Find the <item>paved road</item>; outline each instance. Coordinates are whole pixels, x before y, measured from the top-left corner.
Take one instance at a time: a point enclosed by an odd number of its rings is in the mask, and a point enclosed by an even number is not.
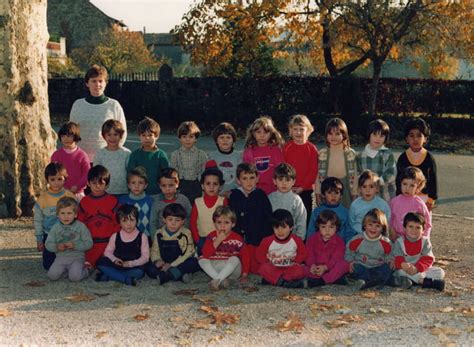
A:
[[[461,216],[474,218],[474,156],[470,155],[457,155],[441,153],[435,153],[435,157],[437,161],[439,174],[439,197],[438,204],[433,213],[437,214],[459,215]],[[169,154],[179,147],[179,142],[174,134],[162,134],[159,139],[158,146]],[[208,152],[215,150],[215,144],[211,137],[205,136],[198,139],[198,147]],[[132,150],[138,148],[139,144],[138,136],[130,133],[125,146]],[[237,140],[236,149],[243,149],[243,140]],[[321,149],[324,145],[321,142],[317,147]],[[395,151],[395,155],[398,156],[400,152]],[[360,150],[360,148],[355,149]]]

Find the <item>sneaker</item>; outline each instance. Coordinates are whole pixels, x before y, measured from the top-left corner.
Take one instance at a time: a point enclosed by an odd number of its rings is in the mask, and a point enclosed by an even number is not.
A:
[[[223,279],[225,280],[220,281],[219,285],[219,289],[228,289],[230,286],[230,281],[227,279]]]
[[[182,276],[182,278],[181,279],[183,283],[187,283],[191,282],[192,278],[192,274],[186,273]]]
[[[261,284],[264,285],[269,285],[272,284],[263,278],[261,280]]]
[[[131,283],[132,286],[137,286],[138,282],[137,282],[136,278],[133,278],[132,276]]]
[[[212,280],[208,282],[208,284],[209,290],[214,291],[218,291],[219,289],[219,285],[220,281],[218,280]]]
[[[404,289],[410,289],[412,287],[413,283],[409,278],[405,276],[401,276],[400,279],[400,286]]]
[[[353,285],[354,287],[354,289],[358,290],[362,290],[366,288],[366,281],[361,279],[356,279],[358,280],[355,280]]]
[[[423,280],[422,287],[425,288],[431,288],[436,289],[440,291],[443,291],[445,288],[445,281],[443,280],[439,280],[426,278]]]
[[[304,280],[295,280],[293,281],[284,281],[282,285],[283,287],[288,288],[304,288]]]
[[[307,280],[307,284],[309,288],[315,288],[313,287],[323,286],[325,283],[322,279],[318,278],[308,278]]]
[[[342,285],[348,285],[349,281],[348,282],[347,276],[343,275],[345,276],[343,276],[333,283],[333,284]]]

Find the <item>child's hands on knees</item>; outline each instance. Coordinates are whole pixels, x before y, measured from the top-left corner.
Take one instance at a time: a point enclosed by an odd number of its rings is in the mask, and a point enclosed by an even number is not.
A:
[[[66,249],[72,249],[70,250],[74,249],[74,243],[72,242],[65,242],[64,245]]]
[[[57,244],[57,247],[56,247],[58,251],[64,251],[66,250],[66,246],[65,243],[61,243]]]
[[[169,268],[171,267],[171,264],[168,263],[164,263],[162,266],[162,271],[166,271],[170,269]]]
[[[44,243],[42,242],[37,242],[37,250],[41,252],[43,252],[45,248],[44,245]]]
[[[354,262],[350,262],[349,265],[349,272],[352,273],[354,272]]]
[[[130,261],[123,261],[122,263],[122,267],[127,268],[128,268],[132,267]]]
[[[156,261],[155,261],[154,265],[158,268],[160,268],[166,263],[162,260],[158,260]]]
[[[124,267],[123,266],[124,262],[120,259],[116,259],[113,263],[118,266]]]

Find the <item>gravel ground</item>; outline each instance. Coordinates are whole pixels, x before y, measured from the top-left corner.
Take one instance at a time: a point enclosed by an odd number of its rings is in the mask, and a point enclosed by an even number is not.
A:
[[[40,265],[40,255],[36,250],[31,219],[0,220],[0,345],[142,345],[146,346],[167,345],[241,345],[264,346],[433,345],[474,345],[473,254],[473,219],[435,216],[433,235],[435,253],[447,271],[447,287],[444,293],[416,288],[405,290],[386,288],[378,292],[355,292],[348,286],[329,286],[318,290],[308,289],[288,290],[258,285],[258,277],[253,277],[248,291],[236,285],[230,290],[214,293],[207,291],[207,279],[203,273],[197,274],[189,284],[171,283],[161,286],[151,279],[144,279],[135,287],[128,287],[114,282],[98,283],[91,278],[77,284],[64,280],[50,283]],[[195,293],[190,295],[176,295],[176,290],[195,289]],[[236,316],[224,316],[219,313],[238,315],[235,323]],[[227,319],[230,324],[218,324]]]

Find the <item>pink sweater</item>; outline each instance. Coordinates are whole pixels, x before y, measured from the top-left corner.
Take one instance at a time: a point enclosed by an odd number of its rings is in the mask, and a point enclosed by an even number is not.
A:
[[[131,233],[126,232],[123,230],[119,230],[121,240],[125,243],[133,241],[139,234],[141,237],[141,257],[129,262],[130,267],[141,266],[148,262],[150,256],[149,251],[149,245],[147,237],[144,234],[140,233],[138,229],[136,229]],[[119,258],[114,256],[116,237],[117,233],[114,233],[110,238],[106,248],[104,252],[104,256],[108,258],[113,262]]]
[[[76,150],[68,153],[64,148],[57,149],[53,154],[51,158],[51,162],[59,162],[65,166],[67,171],[68,175],[67,179],[65,181],[64,188],[68,190],[73,186],[77,186],[77,193],[82,193],[87,184],[87,177],[88,171],[90,167],[90,162],[89,158],[85,152],[80,148],[76,146]]]
[[[431,218],[431,214],[427,208],[426,205],[420,197],[416,196],[407,196],[400,194],[391,200],[390,203],[391,214],[390,221],[390,227],[400,236],[405,236],[405,233],[403,225],[403,220],[406,214],[410,212],[419,213],[423,215],[425,219],[425,227],[423,235],[424,236],[429,238],[432,226]]]
[[[248,163],[255,164],[258,171],[258,182],[257,187],[263,190],[268,195],[277,189],[273,182],[273,172],[276,166],[285,161],[284,160],[281,148],[277,146],[263,146],[265,147],[252,146],[244,150],[242,161]]]

